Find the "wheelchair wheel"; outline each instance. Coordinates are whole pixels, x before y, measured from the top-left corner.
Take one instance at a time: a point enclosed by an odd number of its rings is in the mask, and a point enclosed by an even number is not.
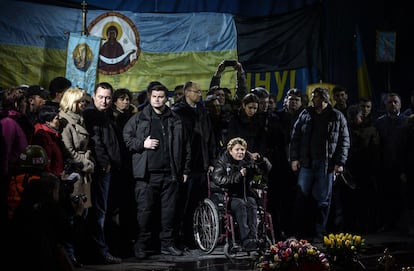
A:
[[[219,217],[216,205],[210,199],[206,198],[204,201],[199,204],[194,213],[193,220],[193,226],[195,241],[199,248],[207,253],[211,253],[214,249],[218,241],[220,230],[220,224]]]
[[[270,248],[271,245],[275,244],[275,238],[272,221],[270,220],[272,219],[270,214],[263,210],[260,210],[259,213],[258,234],[258,242],[259,250],[263,251],[263,252]]]

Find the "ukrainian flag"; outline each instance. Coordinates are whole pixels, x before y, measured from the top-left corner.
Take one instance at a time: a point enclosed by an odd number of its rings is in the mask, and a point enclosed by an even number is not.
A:
[[[156,80],[165,84],[169,89],[173,89],[175,85],[191,80],[199,82],[204,89],[209,88],[210,80],[218,65],[224,59],[237,59],[237,34],[234,20],[232,14],[214,13],[187,13],[173,14],[137,13],[120,11],[122,15],[134,24],[139,34],[139,55],[134,63],[122,72],[115,74],[106,74],[98,73],[96,82],[108,81],[116,88],[125,87],[133,91],[145,89],[149,82]],[[80,33],[82,29],[82,17],[81,6],[79,9],[60,7],[17,1],[2,1],[6,2],[0,12],[0,42],[0,86],[5,87],[22,84],[39,84],[47,87],[52,78],[65,75],[68,41],[70,33]],[[222,78],[222,85],[231,89],[235,87],[236,77],[235,71],[227,68]],[[100,10],[87,10],[87,25],[91,24],[94,20],[108,11]],[[118,41],[123,44],[125,38]]]
[[[358,92],[359,98],[365,97],[366,98],[372,98],[372,93],[370,80],[365,59],[361,40],[361,34],[360,36],[358,25],[356,28],[356,37],[357,59],[357,80]]]

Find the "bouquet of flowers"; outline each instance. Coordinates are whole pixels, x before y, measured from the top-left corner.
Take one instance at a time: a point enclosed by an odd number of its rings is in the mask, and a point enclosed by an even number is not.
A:
[[[280,241],[270,247],[259,259],[257,266],[261,271],[274,270],[278,270],[282,271],[286,270],[291,271],[295,270],[320,271],[326,271],[330,270],[330,266],[328,260],[325,256],[325,254],[320,252],[317,248],[311,245],[308,241],[291,238],[284,241]]]
[[[324,243],[325,251],[328,257],[333,265],[340,265],[342,266],[347,265],[351,265],[356,263],[361,264],[358,257],[365,249],[365,240],[359,235],[353,235],[348,233],[344,233],[334,234],[332,233],[327,236],[324,236]]]

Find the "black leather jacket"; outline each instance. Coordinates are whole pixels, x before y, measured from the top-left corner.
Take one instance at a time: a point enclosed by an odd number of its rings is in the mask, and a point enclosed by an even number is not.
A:
[[[245,198],[248,196],[256,197],[252,189],[252,181],[256,175],[266,175],[270,170],[272,166],[268,159],[265,157],[257,161],[252,160],[248,154],[242,161],[237,161],[232,158],[230,154],[226,151],[216,162],[212,176],[212,180],[211,187],[213,191],[217,191],[221,188],[225,189],[231,197]],[[247,174],[245,177],[241,175],[240,171],[243,167],[247,169]]]

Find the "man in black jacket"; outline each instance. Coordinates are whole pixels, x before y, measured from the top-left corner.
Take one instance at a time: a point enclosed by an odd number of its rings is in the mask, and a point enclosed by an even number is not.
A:
[[[161,244],[161,254],[176,256],[180,256],[183,252],[175,247],[174,240],[174,226],[177,200],[178,196],[179,182],[186,182],[189,171],[190,149],[188,143],[184,142],[181,119],[165,105],[168,100],[168,89],[162,85],[153,85],[148,91],[149,105],[145,106],[142,111],[132,116],[126,124],[123,131],[123,137],[127,147],[132,153],[132,161],[133,175],[136,181],[135,194],[137,204],[138,236],[134,249],[135,256],[139,259],[146,258],[151,249],[150,245],[151,237],[154,225],[161,225],[159,236]],[[159,216],[161,221],[155,220]],[[160,208],[159,212],[156,207]]]
[[[202,93],[199,83],[189,81],[184,84],[184,97],[180,102],[175,104],[172,110],[178,114],[182,120],[185,136],[185,140],[191,145],[191,157],[190,166],[191,172],[187,182],[182,185],[180,190],[181,210],[181,217],[177,217],[181,224],[180,231],[182,244],[190,248],[195,248],[193,230],[193,225],[192,220],[194,212],[199,202],[204,200],[208,194],[207,173],[212,171],[215,157],[216,148],[214,136],[210,118],[204,106],[200,101]]]
[[[93,103],[88,106],[83,113],[86,127],[90,136],[89,143],[96,163],[91,186],[91,198],[92,206],[88,213],[87,222],[90,229],[92,238],[98,252],[98,256],[100,261],[105,264],[116,264],[121,262],[120,258],[111,255],[105,239],[104,226],[108,203],[108,197],[111,180],[111,172],[121,167],[120,149],[114,125],[112,122],[109,108],[111,108],[113,89],[109,83],[103,82],[96,86],[93,96]]]

